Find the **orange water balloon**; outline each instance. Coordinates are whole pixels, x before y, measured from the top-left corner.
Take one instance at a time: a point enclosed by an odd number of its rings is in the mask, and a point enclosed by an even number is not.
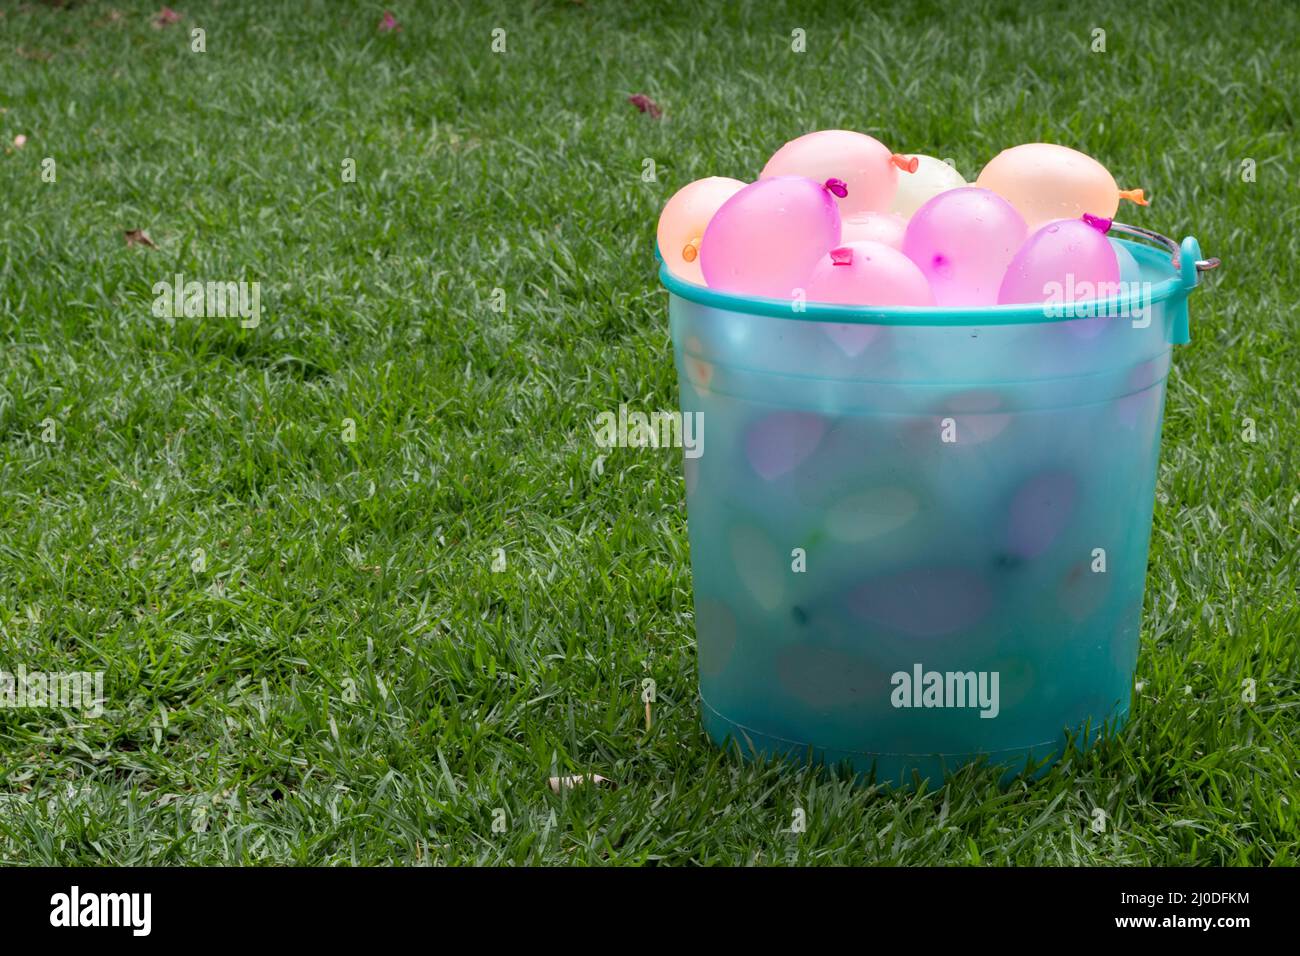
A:
[[[917,170],[917,159],[897,154],[871,136],[847,130],[823,130],[804,135],[785,144],[767,161],[760,178],[790,175],[802,176],[820,182],[836,177],[847,185],[847,195],[837,199],[842,218],[870,211],[888,212],[896,190],[900,171],[909,174]]]
[[[1043,143],[1028,143],[1004,150],[985,166],[976,182],[977,187],[991,190],[1006,199],[1024,218],[1031,231],[1053,220],[1080,218],[1085,212],[1106,219],[1114,218],[1121,198],[1143,205],[1148,204],[1141,189],[1121,190],[1107,169],[1090,156],[1065,146]]]
[[[660,253],[671,274],[700,285],[705,283],[698,259],[700,246],[706,227],[718,209],[745,185],[742,181],[724,177],[708,177],[688,184],[676,192],[665,205],[660,217],[657,229],[657,239]]]

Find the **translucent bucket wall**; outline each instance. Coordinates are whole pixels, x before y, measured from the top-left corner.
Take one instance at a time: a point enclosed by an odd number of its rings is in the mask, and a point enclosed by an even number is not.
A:
[[[1124,242],[1149,289],[1108,301],[1109,318],[1058,318],[1036,305],[964,310],[861,309],[748,298],[696,287],[660,271],[667,289],[682,412],[703,415],[703,454],[684,458],[702,716],[709,736],[744,753],[843,764],[884,784],[940,783],[945,772],[984,757],[1010,774],[1058,755],[1071,731],[1087,746],[1104,726],[1119,726],[1128,712],[1138,645],[1166,383],[1173,344],[1187,340],[1187,297],[1196,284],[1199,247],[1189,238],[1179,251]]]

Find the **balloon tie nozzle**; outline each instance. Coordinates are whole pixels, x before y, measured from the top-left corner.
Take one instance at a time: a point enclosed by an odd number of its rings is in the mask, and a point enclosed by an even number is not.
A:
[[[696,238],[689,241],[682,250],[681,254],[684,261],[688,263],[695,261],[698,255],[700,239]]]
[[[830,255],[833,265],[838,266],[851,266],[853,261],[853,249],[846,247],[840,247],[830,251]]]
[[[844,198],[848,195],[847,185],[843,180],[836,178],[829,178],[823,184],[826,189],[839,198]]]
[[[1119,198],[1127,200],[1141,206],[1149,206],[1149,201],[1145,198],[1143,189],[1139,188],[1135,189],[1121,190],[1118,192]]]
[[[919,160],[916,156],[908,157],[896,153],[891,155],[890,162],[900,170],[910,173],[915,173],[919,167]]]
[[[1104,235],[1108,233],[1112,225],[1113,219],[1101,217],[1088,213],[1083,213],[1081,219],[1088,225],[1096,229]]]

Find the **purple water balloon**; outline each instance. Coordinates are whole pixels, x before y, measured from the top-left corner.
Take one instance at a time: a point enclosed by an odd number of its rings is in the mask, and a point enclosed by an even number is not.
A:
[[[1068,524],[1073,515],[1078,489],[1078,482],[1069,472],[1045,472],[1028,480],[1017,489],[1009,508],[1008,549],[1018,558],[1033,559],[1046,552]]]
[[[881,627],[922,638],[938,637],[975,626],[992,607],[992,592],[982,577],[967,569],[950,567],[926,567],[891,574],[868,582],[853,590],[848,597],[848,607],[859,617]]]
[[[793,298],[796,289],[802,289],[819,260],[840,242],[841,223],[835,196],[844,184],[834,179],[827,184],[794,175],[762,179],[743,188],[722,205],[707,226],[701,243],[700,263],[707,286],[731,293],[786,299]]]
[[[910,219],[903,243],[903,252],[918,266],[929,281],[937,306],[982,306],[996,304],[999,284],[1011,260],[1025,239],[1027,228],[1022,217],[1005,199],[986,189],[967,187],[945,191],[922,205]]]
[[[803,412],[775,412],[750,426],[745,435],[745,454],[753,470],[766,480],[771,481],[795,469],[816,449],[826,432],[826,422],[820,415]]]
[[[1114,402],[1119,423],[1127,430],[1139,432],[1141,444],[1137,447],[1146,447],[1154,440],[1159,427],[1163,401],[1163,390],[1157,387],[1168,373],[1168,359],[1167,355],[1139,364],[1128,375],[1128,386],[1133,391]]]
[[[1050,222],[1030,236],[1012,259],[1001,282],[997,302],[1004,303],[1054,302],[1064,305],[1114,296],[1120,276],[1117,257],[1103,230],[1081,219]]]

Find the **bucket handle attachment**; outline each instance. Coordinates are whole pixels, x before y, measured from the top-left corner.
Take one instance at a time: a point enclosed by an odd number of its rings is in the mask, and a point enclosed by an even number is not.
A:
[[[1172,344],[1184,344],[1190,341],[1189,317],[1187,299],[1198,283],[1199,273],[1210,271],[1219,267],[1222,263],[1218,257],[1203,258],[1198,241],[1192,236],[1186,237],[1181,244],[1166,236],[1143,228],[1112,221],[1109,232],[1149,241],[1165,248],[1170,252],[1172,265],[1180,275],[1181,294],[1168,301],[1173,315]]]

